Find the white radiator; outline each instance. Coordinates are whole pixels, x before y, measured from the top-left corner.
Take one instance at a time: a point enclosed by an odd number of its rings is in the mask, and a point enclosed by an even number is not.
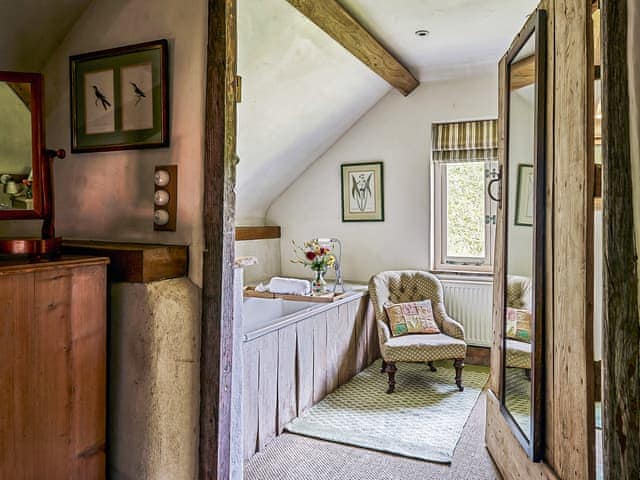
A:
[[[454,280],[442,280],[444,291],[444,301],[448,315],[461,323],[465,329],[466,342],[470,345],[490,347],[492,343],[492,290],[493,286],[490,282]]]

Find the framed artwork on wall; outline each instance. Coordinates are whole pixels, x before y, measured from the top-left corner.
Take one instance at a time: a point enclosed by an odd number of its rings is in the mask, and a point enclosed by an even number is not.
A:
[[[342,216],[342,222],[373,221],[384,221],[383,163],[379,162],[347,164],[341,165]]]
[[[518,167],[518,173],[516,197],[515,225],[522,226],[533,226],[534,214],[534,172],[533,165],[521,164]]]
[[[150,42],[83,54],[70,57],[71,139],[72,152],[77,153],[161,147],[169,146],[168,124],[168,41],[164,39]]]

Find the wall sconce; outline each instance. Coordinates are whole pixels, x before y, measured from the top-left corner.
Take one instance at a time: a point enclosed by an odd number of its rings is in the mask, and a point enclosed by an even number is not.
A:
[[[154,223],[154,230],[159,231],[176,231],[177,209],[177,165],[155,166],[154,181],[154,213],[153,217]]]

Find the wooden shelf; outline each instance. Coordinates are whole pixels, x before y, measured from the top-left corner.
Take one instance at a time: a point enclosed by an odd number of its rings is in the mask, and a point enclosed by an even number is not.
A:
[[[236,226],[236,241],[271,239],[276,239],[281,237],[281,230],[280,226]]]
[[[146,283],[173,278],[183,277],[187,275],[188,267],[188,247],[181,245],[172,245],[92,241],[76,240],[63,240],[63,253],[108,257],[111,262],[108,269],[110,281],[115,282]]]

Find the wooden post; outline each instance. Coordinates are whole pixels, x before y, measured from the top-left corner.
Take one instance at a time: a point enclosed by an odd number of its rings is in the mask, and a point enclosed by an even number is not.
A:
[[[199,479],[204,480],[227,480],[230,475],[231,396],[233,331],[233,280],[235,204],[234,185],[235,181],[236,101],[236,0],[208,0],[208,30],[205,119],[204,198],[203,212],[205,237],[204,241],[200,373],[200,406]]]
[[[628,4],[626,0],[603,0],[601,8],[603,70],[602,81],[603,144],[604,270],[603,366],[603,440],[604,478],[617,479],[636,479],[640,477],[640,423],[638,409],[640,405],[640,325],[638,306],[638,279],[636,238],[640,225],[634,225],[633,197],[640,194],[633,191],[633,165],[640,159],[631,157],[629,114],[629,76],[627,49]]]

